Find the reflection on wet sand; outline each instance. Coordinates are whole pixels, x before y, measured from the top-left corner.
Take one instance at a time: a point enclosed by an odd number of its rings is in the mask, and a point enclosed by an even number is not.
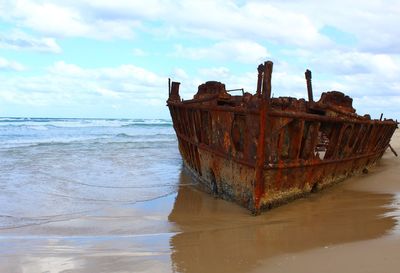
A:
[[[104,237],[89,237],[73,238],[69,237],[51,238],[13,238],[6,240],[2,246],[11,246],[12,249],[2,249],[2,251],[7,253],[0,256],[0,272],[15,273],[26,273],[47,272],[51,273],[68,272],[170,272],[170,252],[167,246],[171,235],[159,235],[157,236],[129,237],[130,236]]]
[[[180,186],[177,193],[158,199],[132,205],[116,206],[89,214],[73,220],[8,230],[0,230],[0,272],[160,272],[247,272],[254,269],[266,259],[284,253],[297,252],[325,246],[374,238],[387,234],[395,229],[397,207],[392,205],[397,202],[395,195],[383,193],[372,193],[350,190],[346,182],[323,192],[267,212],[257,217],[251,216],[248,211],[232,203],[216,199],[192,186],[189,177],[182,171],[179,182]]]
[[[0,230],[0,272],[14,273],[39,272],[85,272],[170,272],[171,268],[170,259],[170,250],[169,241],[174,232],[174,226],[169,223],[167,217],[173,206],[176,193],[159,199],[124,206],[112,207],[88,214],[78,219],[62,222],[50,223],[43,225],[18,228],[14,229]]]
[[[182,232],[170,238],[172,251],[171,257],[174,271],[179,272],[246,272],[257,266],[258,262],[266,258],[285,253],[306,250],[317,247],[368,239],[379,237],[390,231],[396,223],[395,219],[383,216],[396,209],[390,206],[396,198],[390,194],[378,194],[346,190],[344,185],[339,185],[322,193],[292,203],[265,213],[257,217],[250,216],[247,211],[227,202],[215,199],[192,187],[180,187],[172,212],[169,216],[169,220],[177,224]],[[181,180],[187,179],[183,173]]]

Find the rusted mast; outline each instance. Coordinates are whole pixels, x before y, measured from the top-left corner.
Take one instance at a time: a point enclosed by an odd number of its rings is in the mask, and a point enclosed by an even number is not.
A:
[[[264,69],[262,87],[262,91],[260,101],[260,113],[259,136],[258,141],[256,163],[255,170],[255,174],[254,201],[254,209],[253,214],[260,214],[260,204],[261,198],[264,192],[264,180],[263,173],[264,175],[265,153],[265,147],[266,129],[268,126],[268,119],[267,114],[269,110],[270,106],[271,88],[271,78],[273,65],[274,64],[270,61],[265,62],[263,67]],[[261,70],[259,65],[259,77],[260,79]]]
[[[172,79],[168,78],[168,94],[170,98],[171,92],[171,80]]]
[[[259,98],[261,95],[261,91],[263,78],[263,74],[265,67],[263,64],[260,64],[257,69],[258,70],[258,74],[257,89],[256,93]]]
[[[312,79],[312,75],[311,71],[307,69],[305,73],[305,76],[307,83],[308,98],[309,102],[313,102],[313,95],[311,79]]]

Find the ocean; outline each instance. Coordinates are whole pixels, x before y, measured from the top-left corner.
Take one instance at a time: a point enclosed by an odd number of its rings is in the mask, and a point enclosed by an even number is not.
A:
[[[0,118],[0,230],[45,224],[50,222],[67,221],[107,208],[122,206],[159,198],[177,191],[182,163],[177,146],[177,140],[170,120],[162,119],[82,119],[48,118]]]

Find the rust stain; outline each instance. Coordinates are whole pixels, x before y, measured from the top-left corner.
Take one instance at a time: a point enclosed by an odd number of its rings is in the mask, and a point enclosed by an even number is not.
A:
[[[179,92],[180,82],[169,82],[169,97],[167,102],[178,139],[179,147],[185,166],[210,192],[219,197],[237,202],[257,214],[263,209],[268,209],[332,184],[339,182],[347,177],[369,168],[377,162],[389,146],[390,140],[398,125],[397,121],[382,118],[374,120],[368,115],[362,116],[358,115],[352,105],[352,99],[341,92],[335,91],[323,92],[319,101],[314,101],[311,80],[311,71],[307,70],[305,76],[307,85],[308,101],[289,97],[271,98],[271,88],[272,62],[266,62],[258,66],[258,75],[255,95],[241,89],[226,90],[225,85],[215,81],[205,83],[199,86],[198,91],[191,100],[182,101]],[[232,92],[242,90],[240,95],[236,95]]]

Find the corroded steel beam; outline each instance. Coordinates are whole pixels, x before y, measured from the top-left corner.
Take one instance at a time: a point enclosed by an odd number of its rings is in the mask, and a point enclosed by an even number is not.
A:
[[[271,79],[273,66],[273,62],[264,62],[263,87],[261,96],[260,117],[259,128],[259,132],[256,161],[255,178],[254,203],[254,213],[258,214],[260,210],[260,205],[261,197],[264,192],[264,179],[263,179],[265,159],[266,128],[268,125],[268,121],[267,114],[269,110],[270,106],[271,86]]]

